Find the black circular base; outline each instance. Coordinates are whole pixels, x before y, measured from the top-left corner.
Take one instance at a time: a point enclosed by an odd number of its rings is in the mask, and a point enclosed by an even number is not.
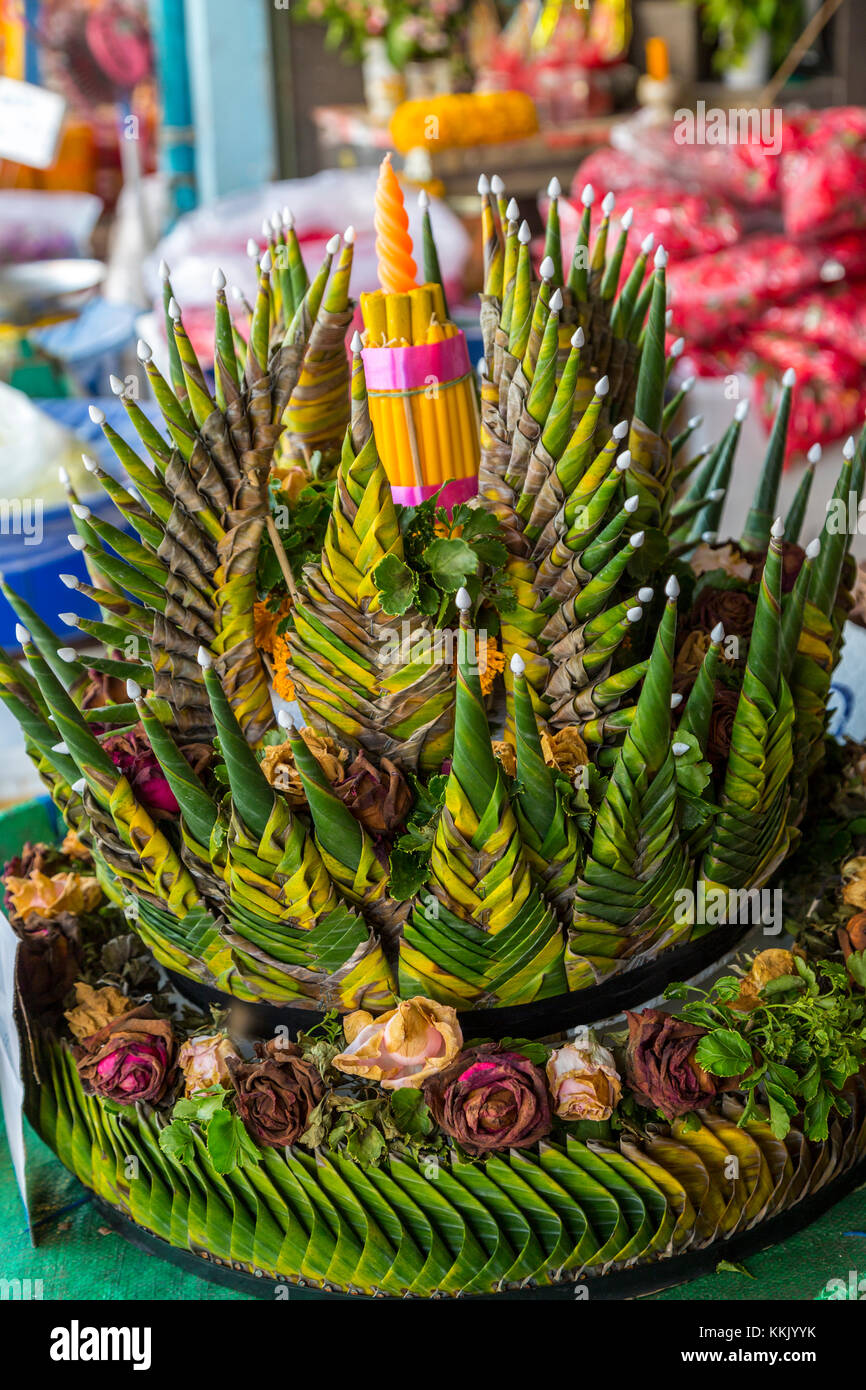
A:
[[[817,1192],[752,1229],[711,1244],[700,1250],[603,1274],[588,1270],[579,1279],[568,1278],[554,1285],[509,1288],[497,1293],[466,1295],[466,1301],[515,1300],[575,1300],[577,1290],[584,1286],[592,1301],[629,1299],[649,1295],[715,1271],[720,1260],[738,1261],[778,1243],[811,1224],[866,1179],[866,1158]],[[93,1199],[108,1224],[132,1244],[191,1273],[259,1299],[375,1301],[371,1295],[333,1291],[220,1262],[175,1247],[147,1231],[96,1195]],[[381,1293],[375,1297],[399,1304],[406,1300]]]
[[[645,965],[621,970],[602,984],[517,1006],[459,1010],[460,1025],[466,1038],[541,1037],[615,1016],[660,995],[670,983],[698,975],[730,951],[752,930],[750,923],[719,927],[694,941],[663,951],[657,959]],[[243,1001],[252,1014],[255,1028],[265,1037],[278,1026],[288,1027],[292,1032],[308,1030],[325,1016],[319,1010]],[[189,977],[167,971],[179,992],[206,1009],[211,1004],[224,1008],[232,1002],[233,997]]]

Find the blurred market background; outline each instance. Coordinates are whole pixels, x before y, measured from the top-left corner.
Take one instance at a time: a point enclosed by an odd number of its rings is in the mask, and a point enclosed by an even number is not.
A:
[[[255,293],[257,259],[280,220],[291,217],[308,266],[317,263],[332,232],[356,228],[352,295],[377,288],[372,204],[377,165],[392,149],[418,233],[417,191],[427,191],[449,306],[478,356],[477,297],[482,273],[477,176],[498,174],[531,224],[540,261],[549,182],[558,177],[565,257],[576,240],[584,186],[616,194],[611,233],[630,208],[632,256],[650,231],[669,251],[670,345],[685,337],[670,389],[694,376],[684,416],[703,415],[695,443],[718,439],[739,400],[752,402],[724,531],[738,534],[785,368],[798,374],[783,502],[786,506],[807,465],[836,476],[843,439],[862,428],[866,393],[866,10],[861,0],[333,0],[0,0],[0,568],[54,626],[66,605],[59,573],[85,573],[70,546],[63,468],[84,503],[102,507],[80,459],[83,449],[116,472],[100,418],[131,438],[121,392],[152,410],[135,348],[143,338],[168,373],[161,266],[166,264],[199,360],[212,361],[213,270],[221,266],[240,306]],[[0,714],[1,805],[39,790],[7,713]],[[720,145],[712,132],[739,111],[752,137]],[[15,650],[13,614],[2,606],[0,644]]]

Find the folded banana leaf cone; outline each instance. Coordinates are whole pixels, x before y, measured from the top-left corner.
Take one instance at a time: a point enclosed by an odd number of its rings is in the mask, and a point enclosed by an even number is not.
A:
[[[363,918],[341,902],[315,841],[283,797],[270,786],[236,719],[213,666],[202,651],[202,667],[232,794],[230,817],[225,841],[228,929],[223,933],[244,973],[263,975],[283,999],[294,998],[316,1008],[325,994],[334,993],[335,1000],[352,999],[359,972],[364,978],[364,987],[378,1007],[392,995],[390,973],[381,948]]]
[[[538,999],[561,992],[566,985],[562,964],[563,939],[554,914],[541,895],[530,867],[499,763],[494,757],[475,661],[474,636],[468,625],[469,594],[460,591],[461,626],[458,638],[458,685],[454,751],[443,805],[433,844],[427,888],[417,898],[400,946],[399,982],[402,995],[423,989],[430,997],[462,1007]]]
[[[701,875],[708,885],[728,888],[761,886],[787,855],[792,833],[788,824],[789,777],[793,764],[793,737],[795,709],[787,681],[781,671],[781,568],[783,524],[779,519],[774,525],[763,573],[741,690],[734,718],[719,815],[714,819],[713,832],[702,861]]]
[[[284,414],[285,432],[281,435],[279,448],[281,457],[286,450],[290,458],[307,459],[315,449],[321,452],[325,460],[339,458],[342,442],[349,423],[349,361],[346,351],[346,337],[353,317],[354,305],[348,294],[354,247],[354,229],[349,228],[344,236],[341,253],[311,330],[300,374]]]
[[[597,977],[609,972],[615,959],[640,955],[652,945],[671,944],[685,934],[689,927],[675,927],[678,891],[693,884],[694,872],[679,832],[680,808],[670,722],[678,584],[671,578],[666,589],[668,597],[634,716],[619,752],[595,822],[593,837],[576,893],[573,922],[566,951],[566,968],[573,989],[590,974]]]
[[[290,642],[293,680],[304,719],[354,747],[362,747],[377,757],[388,756],[409,770],[419,765],[436,770],[448,752],[453,720],[453,679],[449,664],[438,659],[436,638],[429,621],[414,609],[402,615],[399,624],[382,609],[372,574],[386,557],[403,560],[403,543],[387,477],[380,461],[372,432],[356,444],[349,430],[346,435],[333,505],[320,565],[306,568],[303,594],[294,605]]]

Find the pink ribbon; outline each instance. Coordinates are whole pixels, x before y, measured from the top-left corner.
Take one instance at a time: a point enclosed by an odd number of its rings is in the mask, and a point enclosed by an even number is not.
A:
[[[444,485],[438,484],[419,486],[403,486],[391,485],[392,495],[395,503],[406,506],[415,506],[433,496],[439,491],[438,505],[449,509],[461,502],[467,501],[477,493],[478,481],[477,474],[469,477],[451,480]]]
[[[464,334],[460,332],[453,337],[439,343],[401,348],[364,348],[362,352],[367,388],[372,392],[398,392],[419,390],[430,384],[431,376],[440,385],[464,377],[471,369],[467,345]]]

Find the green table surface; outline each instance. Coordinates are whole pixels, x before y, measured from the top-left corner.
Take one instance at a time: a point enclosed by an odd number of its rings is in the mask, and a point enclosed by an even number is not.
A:
[[[106,1226],[86,1191],[31,1130],[28,1134],[28,1149],[35,1192],[34,1221],[39,1245],[32,1246],[4,1132],[0,1131],[0,1268],[5,1279],[42,1280],[42,1295],[45,1300],[89,1299],[106,1300],[234,1300],[248,1297],[187,1273],[136,1248]],[[853,1287],[866,1272],[866,1186],[845,1198],[820,1220],[783,1243],[749,1257],[745,1263],[750,1275],[726,1271],[699,1278],[655,1296],[662,1300],[815,1300],[831,1279],[841,1279],[847,1288],[853,1271]]]

